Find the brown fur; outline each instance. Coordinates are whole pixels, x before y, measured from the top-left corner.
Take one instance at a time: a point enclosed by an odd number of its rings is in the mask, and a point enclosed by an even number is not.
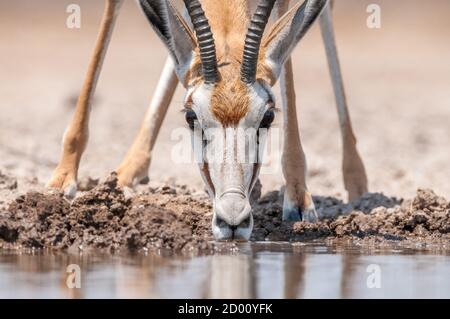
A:
[[[248,87],[239,79],[232,81],[220,81],[216,86],[213,93],[211,101],[211,108],[214,115],[222,124],[224,126],[234,126],[238,124],[239,120],[245,116],[249,109],[249,100]]]

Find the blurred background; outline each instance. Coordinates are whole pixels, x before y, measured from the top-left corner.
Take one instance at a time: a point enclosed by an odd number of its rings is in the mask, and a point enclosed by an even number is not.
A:
[[[383,192],[390,196],[412,197],[418,187],[433,188],[438,194],[450,196],[450,18],[450,0],[336,0],[334,14],[337,39],[349,104],[359,148],[367,169],[370,191]],[[16,177],[20,183],[30,181],[42,186],[48,179],[59,158],[63,133],[72,115],[96,36],[103,9],[103,0],[0,0],[0,170]],[[103,178],[118,166],[136,134],[159,77],[167,53],[133,0],[127,0],[124,5],[103,68],[93,106],[90,141],[80,168],[80,177]],[[313,194],[345,197],[341,169],[341,141],[334,99],[319,28],[317,23],[293,53],[301,136],[308,162],[308,185]],[[179,86],[154,150],[150,173],[151,180],[156,183],[170,181],[203,189],[202,182],[195,164],[173,164],[170,160],[172,147],[177,142],[170,140],[173,128],[187,125],[181,112],[183,89]],[[81,6],[81,29],[66,28],[67,6],[73,3]],[[381,6],[381,29],[367,28],[367,8],[372,2]],[[281,171],[261,176],[265,191],[278,188],[283,182]],[[281,114],[275,124],[281,128]]]

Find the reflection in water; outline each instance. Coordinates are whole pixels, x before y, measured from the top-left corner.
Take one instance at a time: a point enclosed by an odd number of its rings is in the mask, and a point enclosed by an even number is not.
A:
[[[285,255],[284,258],[284,294],[283,296],[290,299],[302,297],[304,294],[304,284],[305,266],[306,254],[298,254],[296,255]]]
[[[293,246],[289,244],[260,243],[240,245],[239,252],[189,258],[177,256],[147,255],[106,255],[90,253],[77,255],[44,252],[24,253],[0,251],[0,298],[187,298],[375,298],[379,297],[396,298],[401,297],[408,298],[419,297],[450,298],[450,256],[419,254],[412,251],[376,251],[364,252],[350,248],[340,249],[317,245]],[[78,264],[81,269],[81,289],[69,289],[66,284],[68,274],[65,269],[71,264]],[[369,265],[376,265],[380,268],[381,288],[368,288],[367,283]]]
[[[244,255],[240,255],[236,256],[212,256],[211,259],[210,276],[208,284],[209,286],[209,292],[206,297],[213,298],[252,298],[255,294],[254,262],[252,256]]]

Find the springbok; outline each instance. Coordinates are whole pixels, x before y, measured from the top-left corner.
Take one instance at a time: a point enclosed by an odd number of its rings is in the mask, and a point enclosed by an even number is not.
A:
[[[364,166],[358,153],[347,107],[335,42],[331,11],[331,5],[328,0],[307,0],[303,3],[298,2],[289,10],[289,0],[260,0],[255,12],[250,19],[247,0],[183,0],[187,13],[183,16],[170,0],[138,0],[139,5],[153,28],[167,48],[170,54],[139,133],[127,155],[116,171],[121,186],[130,186],[147,177],[153,145],[179,81],[186,90],[184,103],[186,120],[190,128],[200,127],[200,131],[210,128],[216,128],[234,136],[227,144],[222,141],[200,142],[205,147],[223,147],[224,162],[211,162],[206,151],[204,160],[200,165],[200,171],[213,202],[213,213],[212,230],[216,239],[238,239],[247,240],[251,234],[253,222],[249,200],[250,194],[259,174],[260,163],[240,163],[235,158],[237,129],[242,128],[269,128],[274,118],[275,99],[271,89],[279,78],[281,83],[284,140],[282,159],[282,169],[286,184],[284,195],[283,220],[303,220],[314,222],[318,218],[311,195],[307,189],[305,178],[306,165],[298,129],[291,52],[319,16],[337,104],[343,143],[343,173],[345,186],[351,200],[368,190]],[[95,48],[73,118],[64,136],[62,157],[47,187],[63,190],[67,196],[75,196],[79,162],[88,140],[88,125],[91,102],[103,61],[123,0],[106,0],[106,6]],[[265,30],[271,11],[275,11],[276,21],[270,30]],[[200,138],[193,128],[193,140]]]

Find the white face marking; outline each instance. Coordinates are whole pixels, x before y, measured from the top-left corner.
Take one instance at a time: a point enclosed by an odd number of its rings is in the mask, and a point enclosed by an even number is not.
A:
[[[192,99],[192,109],[196,114],[200,125],[203,130],[210,128],[218,127],[221,124],[216,120],[215,120],[210,107],[210,103],[213,91],[213,85],[202,85],[197,88],[192,89],[190,94]]]
[[[275,99],[271,89],[269,86],[261,82],[256,82],[252,87],[250,91],[250,109],[248,113],[240,122],[240,126],[245,127],[252,127],[256,129],[259,128],[259,125],[266,111],[274,105],[269,104],[269,101],[275,102]]]
[[[259,170],[259,164],[255,161],[251,161],[249,156],[240,157],[236,155],[242,150],[258,153],[258,145],[256,141],[256,133],[264,116],[268,109],[273,107],[273,95],[269,87],[259,82],[257,82],[249,88],[250,94],[250,104],[248,113],[242,118],[236,126],[230,127],[224,127],[214,116],[211,110],[210,102],[214,86],[204,85],[188,90],[187,94],[192,102],[192,109],[197,116],[199,128],[194,130],[193,139],[197,145],[203,145],[204,163],[200,164],[202,177],[214,202],[213,233],[216,239],[228,239],[232,238],[245,240],[249,239],[253,226],[253,222],[249,200],[251,189],[256,181]],[[255,132],[253,140],[245,137],[248,131]]]

